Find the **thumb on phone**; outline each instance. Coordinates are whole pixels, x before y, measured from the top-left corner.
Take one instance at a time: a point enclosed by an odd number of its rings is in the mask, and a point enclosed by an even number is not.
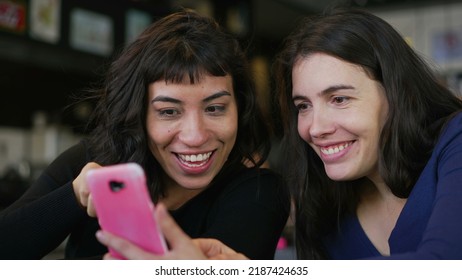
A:
[[[206,259],[206,256],[202,252],[200,248],[193,241],[179,226],[171,216],[168,212],[165,206],[161,203],[156,205],[154,214],[157,221],[158,225],[170,247],[168,252],[164,255],[165,259]]]

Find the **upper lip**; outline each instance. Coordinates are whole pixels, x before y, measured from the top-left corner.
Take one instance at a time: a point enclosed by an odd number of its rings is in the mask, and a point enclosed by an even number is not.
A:
[[[180,152],[172,152],[179,155],[190,155],[205,154],[214,152],[214,150],[210,150],[206,151],[196,151]]]
[[[177,153],[174,153],[178,158],[187,161],[196,161],[209,160],[212,155],[214,151],[213,149],[212,151],[198,152]]]
[[[346,145],[346,144],[350,145],[355,141],[353,140],[348,140],[350,141],[346,141],[328,142],[322,142],[320,143],[319,141],[315,143],[314,142],[312,143],[318,147],[318,148],[322,150]]]
[[[355,141],[353,140],[346,140],[344,141],[338,141],[334,142],[332,141],[326,142],[327,141],[322,142],[320,141],[313,141],[312,143],[317,146],[321,148],[326,148],[328,147],[342,145],[346,143],[351,143]]]

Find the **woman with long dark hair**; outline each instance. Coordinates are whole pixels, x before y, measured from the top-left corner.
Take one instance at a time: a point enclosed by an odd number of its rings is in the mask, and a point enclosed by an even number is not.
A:
[[[217,239],[234,249],[256,259],[272,259],[281,233],[289,213],[289,197],[282,180],[276,173],[262,167],[270,148],[269,135],[257,103],[252,78],[245,55],[236,39],[221,29],[215,21],[191,11],[179,11],[153,22],[133,43],[126,46],[110,66],[102,88],[96,91],[97,102],[92,121],[92,130],[85,139],[62,154],[51,164],[21,198],[0,214],[0,257],[11,259],[35,259],[43,257],[59,245],[68,235],[65,258],[87,258],[100,257],[108,250],[94,237],[99,226],[85,179],[88,170],[118,163],[135,162],[144,168],[152,200],[167,208],[183,231],[193,238],[205,237]]]
[[[337,10],[307,18],[287,39],[275,62],[275,82],[284,131],[282,161],[285,165],[284,173],[292,190],[295,212],[295,236],[297,252],[300,259],[350,259],[384,257],[399,259],[462,259],[462,225],[459,220],[462,209],[462,120],[462,103],[433,73],[431,69],[387,22],[372,14],[361,10]]]

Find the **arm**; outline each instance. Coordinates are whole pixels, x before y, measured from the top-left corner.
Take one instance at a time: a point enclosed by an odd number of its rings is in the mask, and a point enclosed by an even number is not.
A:
[[[79,172],[84,160],[85,151],[83,151],[83,145],[79,144],[66,151],[47,167],[41,175],[31,186],[22,197],[0,213],[0,240],[0,259],[37,259],[41,258],[58,246],[72,230],[74,226],[86,216],[85,211],[78,205],[72,186],[72,181]]]

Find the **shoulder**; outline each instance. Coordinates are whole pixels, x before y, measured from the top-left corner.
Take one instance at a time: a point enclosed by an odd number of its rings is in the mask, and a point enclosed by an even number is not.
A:
[[[460,133],[462,130],[462,111],[460,111],[451,118],[448,122],[443,132],[443,133],[454,132]]]
[[[90,161],[90,156],[88,152],[87,143],[85,140],[81,140],[81,141],[63,151],[59,156],[54,159],[46,169],[46,173],[53,177],[60,177],[64,176],[73,178],[78,174],[86,163]]]
[[[462,112],[458,112],[453,118],[448,121],[446,125],[442,131],[440,135],[436,146],[435,149],[442,148],[452,142],[456,142],[458,143],[462,141]]]
[[[69,147],[60,154],[54,161],[55,162],[80,162],[78,163],[86,162],[90,160],[90,158],[87,141],[84,139]]]
[[[447,163],[456,164],[460,161],[460,156],[462,153],[462,113],[458,113],[451,119],[447,123],[442,131],[434,148],[432,153],[432,157],[437,161],[440,168],[444,166],[448,166]]]

